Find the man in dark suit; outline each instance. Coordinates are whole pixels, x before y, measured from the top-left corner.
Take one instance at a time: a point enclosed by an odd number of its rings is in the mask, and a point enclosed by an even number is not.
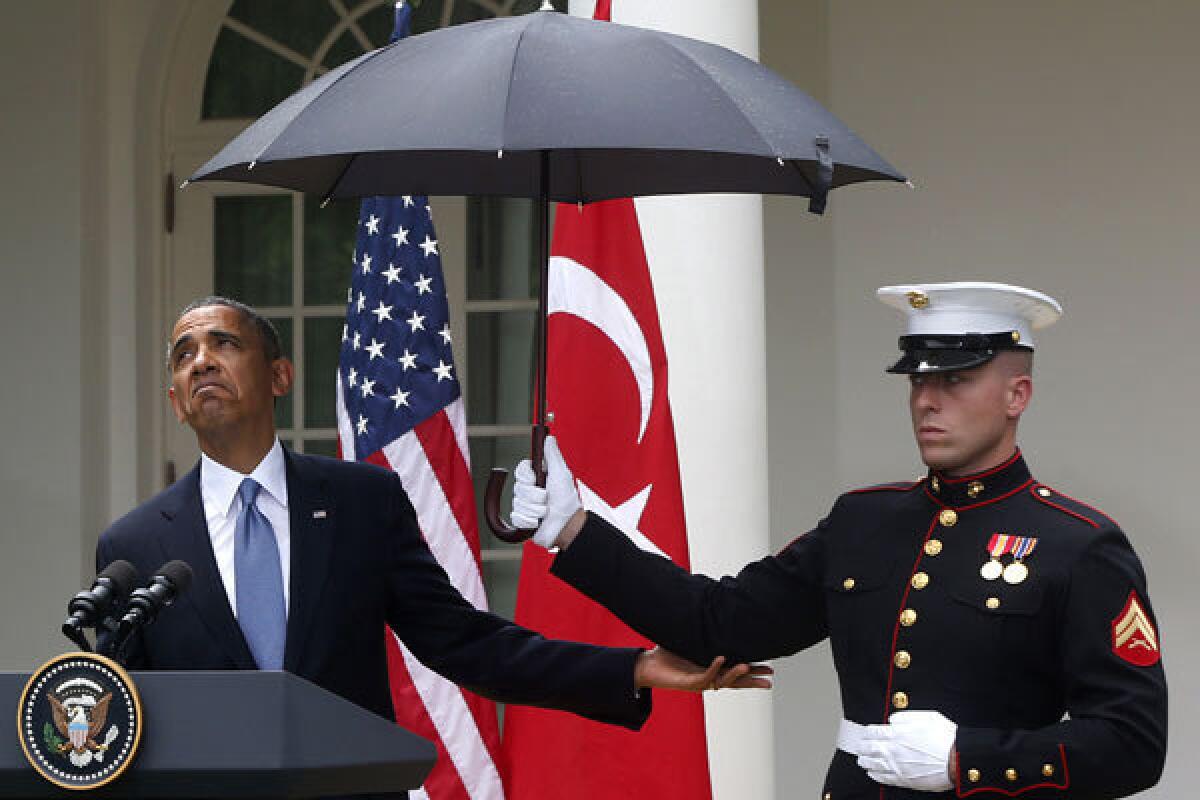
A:
[[[287,452],[275,435],[273,404],[292,388],[293,370],[270,323],[249,307],[224,298],[206,298],[189,306],[177,321],[169,343],[170,400],[178,420],[194,429],[202,454],[201,463],[172,486],[114,523],[99,539],[97,568],[125,558],[147,576],[167,559],[186,560],[194,574],[191,590],[128,643],[127,664],[143,669],[286,669],[385,717],[393,718],[386,667],[385,626],[391,626],[420,661],[449,679],[495,700],[564,709],[604,722],[638,729],[652,709],[649,687],[701,690],[709,686],[762,686],[766,682],[745,666],[723,670],[720,660],[704,670],[663,650],[617,649],[550,640],[470,605],[454,588],[429,551],[417,527],[414,511],[396,475],[374,466]]]

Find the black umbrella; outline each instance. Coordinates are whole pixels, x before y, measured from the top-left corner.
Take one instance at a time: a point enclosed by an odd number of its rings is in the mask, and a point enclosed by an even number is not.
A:
[[[751,192],[808,196],[812,212],[823,213],[829,189],[866,180],[906,179],[823,107],[771,70],[724,47],[666,33],[543,11],[517,17],[464,24],[407,38],[345,64],[292,95],[251,125],[189,179],[242,181],[315,193],[327,198],[408,194],[517,196],[538,198],[542,270],[538,328],[538,377],[533,464],[541,465],[541,441],[545,434],[545,334],[549,201],[588,202],[619,197],[696,192]],[[504,471],[494,471],[484,507],[493,532],[509,541],[525,538],[499,517]]]

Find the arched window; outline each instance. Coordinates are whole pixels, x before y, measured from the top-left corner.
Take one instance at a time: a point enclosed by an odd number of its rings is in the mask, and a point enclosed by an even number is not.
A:
[[[168,318],[187,300],[210,291],[235,297],[258,307],[277,325],[297,369],[296,388],[277,408],[277,426],[284,443],[300,452],[335,453],[334,381],[357,222],[358,201],[336,201],[321,209],[318,198],[252,186],[226,185],[218,188],[192,187],[180,194],[167,290]],[[469,442],[478,503],[489,469],[527,455],[533,326],[536,309],[536,233],[530,200],[469,198],[433,201],[455,330],[455,354],[467,401]],[[388,41],[393,23],[392,0],[234,0],[218,23],[214,12],[202,11],[209,25],[218,24],[204,68],[203,91],[192,90],[193,106],[179,113],[172,162],[182,175],[197,165],[201,153],[210,154],[234,132],[321,74]],[[422,0],[414,7],[414,34],[452,24],[537,10],[540,0]],[[521,548],[503,544],[484,532],[484,577],[492,607],[507,616],[512,614]],[[191,437],[171,432],[168,420],[168,460],[183,460]]]

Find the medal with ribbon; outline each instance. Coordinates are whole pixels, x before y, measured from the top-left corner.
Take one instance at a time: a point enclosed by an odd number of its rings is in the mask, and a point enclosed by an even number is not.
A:
[[[980,569],[980,574],[985,580],[992,581],[997,580],[1003,574],[1004,568],[1000,561],[1000,557],[1012,551],[1015,537],[1000,533],[994,533],[991,538],[987,547],[991,557]]]
[[[1010,551],[1013,555],[1014,561],[1004,568],[1003,575],[1005,582],[1015,585],[1024,581],[1028,575],[1028,569],[1021,561],[1031,554],[1036,547],[1038,539],[1030,537],[1013,537],[1017,540]]]

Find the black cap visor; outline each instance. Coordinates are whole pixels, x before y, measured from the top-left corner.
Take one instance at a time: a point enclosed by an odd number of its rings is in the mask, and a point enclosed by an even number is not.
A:
[[[993,359],[998,350],[1007,349],[1032,350],[1020,342],[1014,331],[990,334],[969,333],[958,335],[908,335],[899,338],[899,347],[904,353],[897,362],[887,369],[888,373],[903,374],[937,373],[968,369],[982,365]]]
[[[974,351],[939,349],[937,350],[914,350],[906,351],[897,362],[887,369],[887,373],[902,374],[937,373],[968,369],[985,364],[995,357],[996,350]]]

